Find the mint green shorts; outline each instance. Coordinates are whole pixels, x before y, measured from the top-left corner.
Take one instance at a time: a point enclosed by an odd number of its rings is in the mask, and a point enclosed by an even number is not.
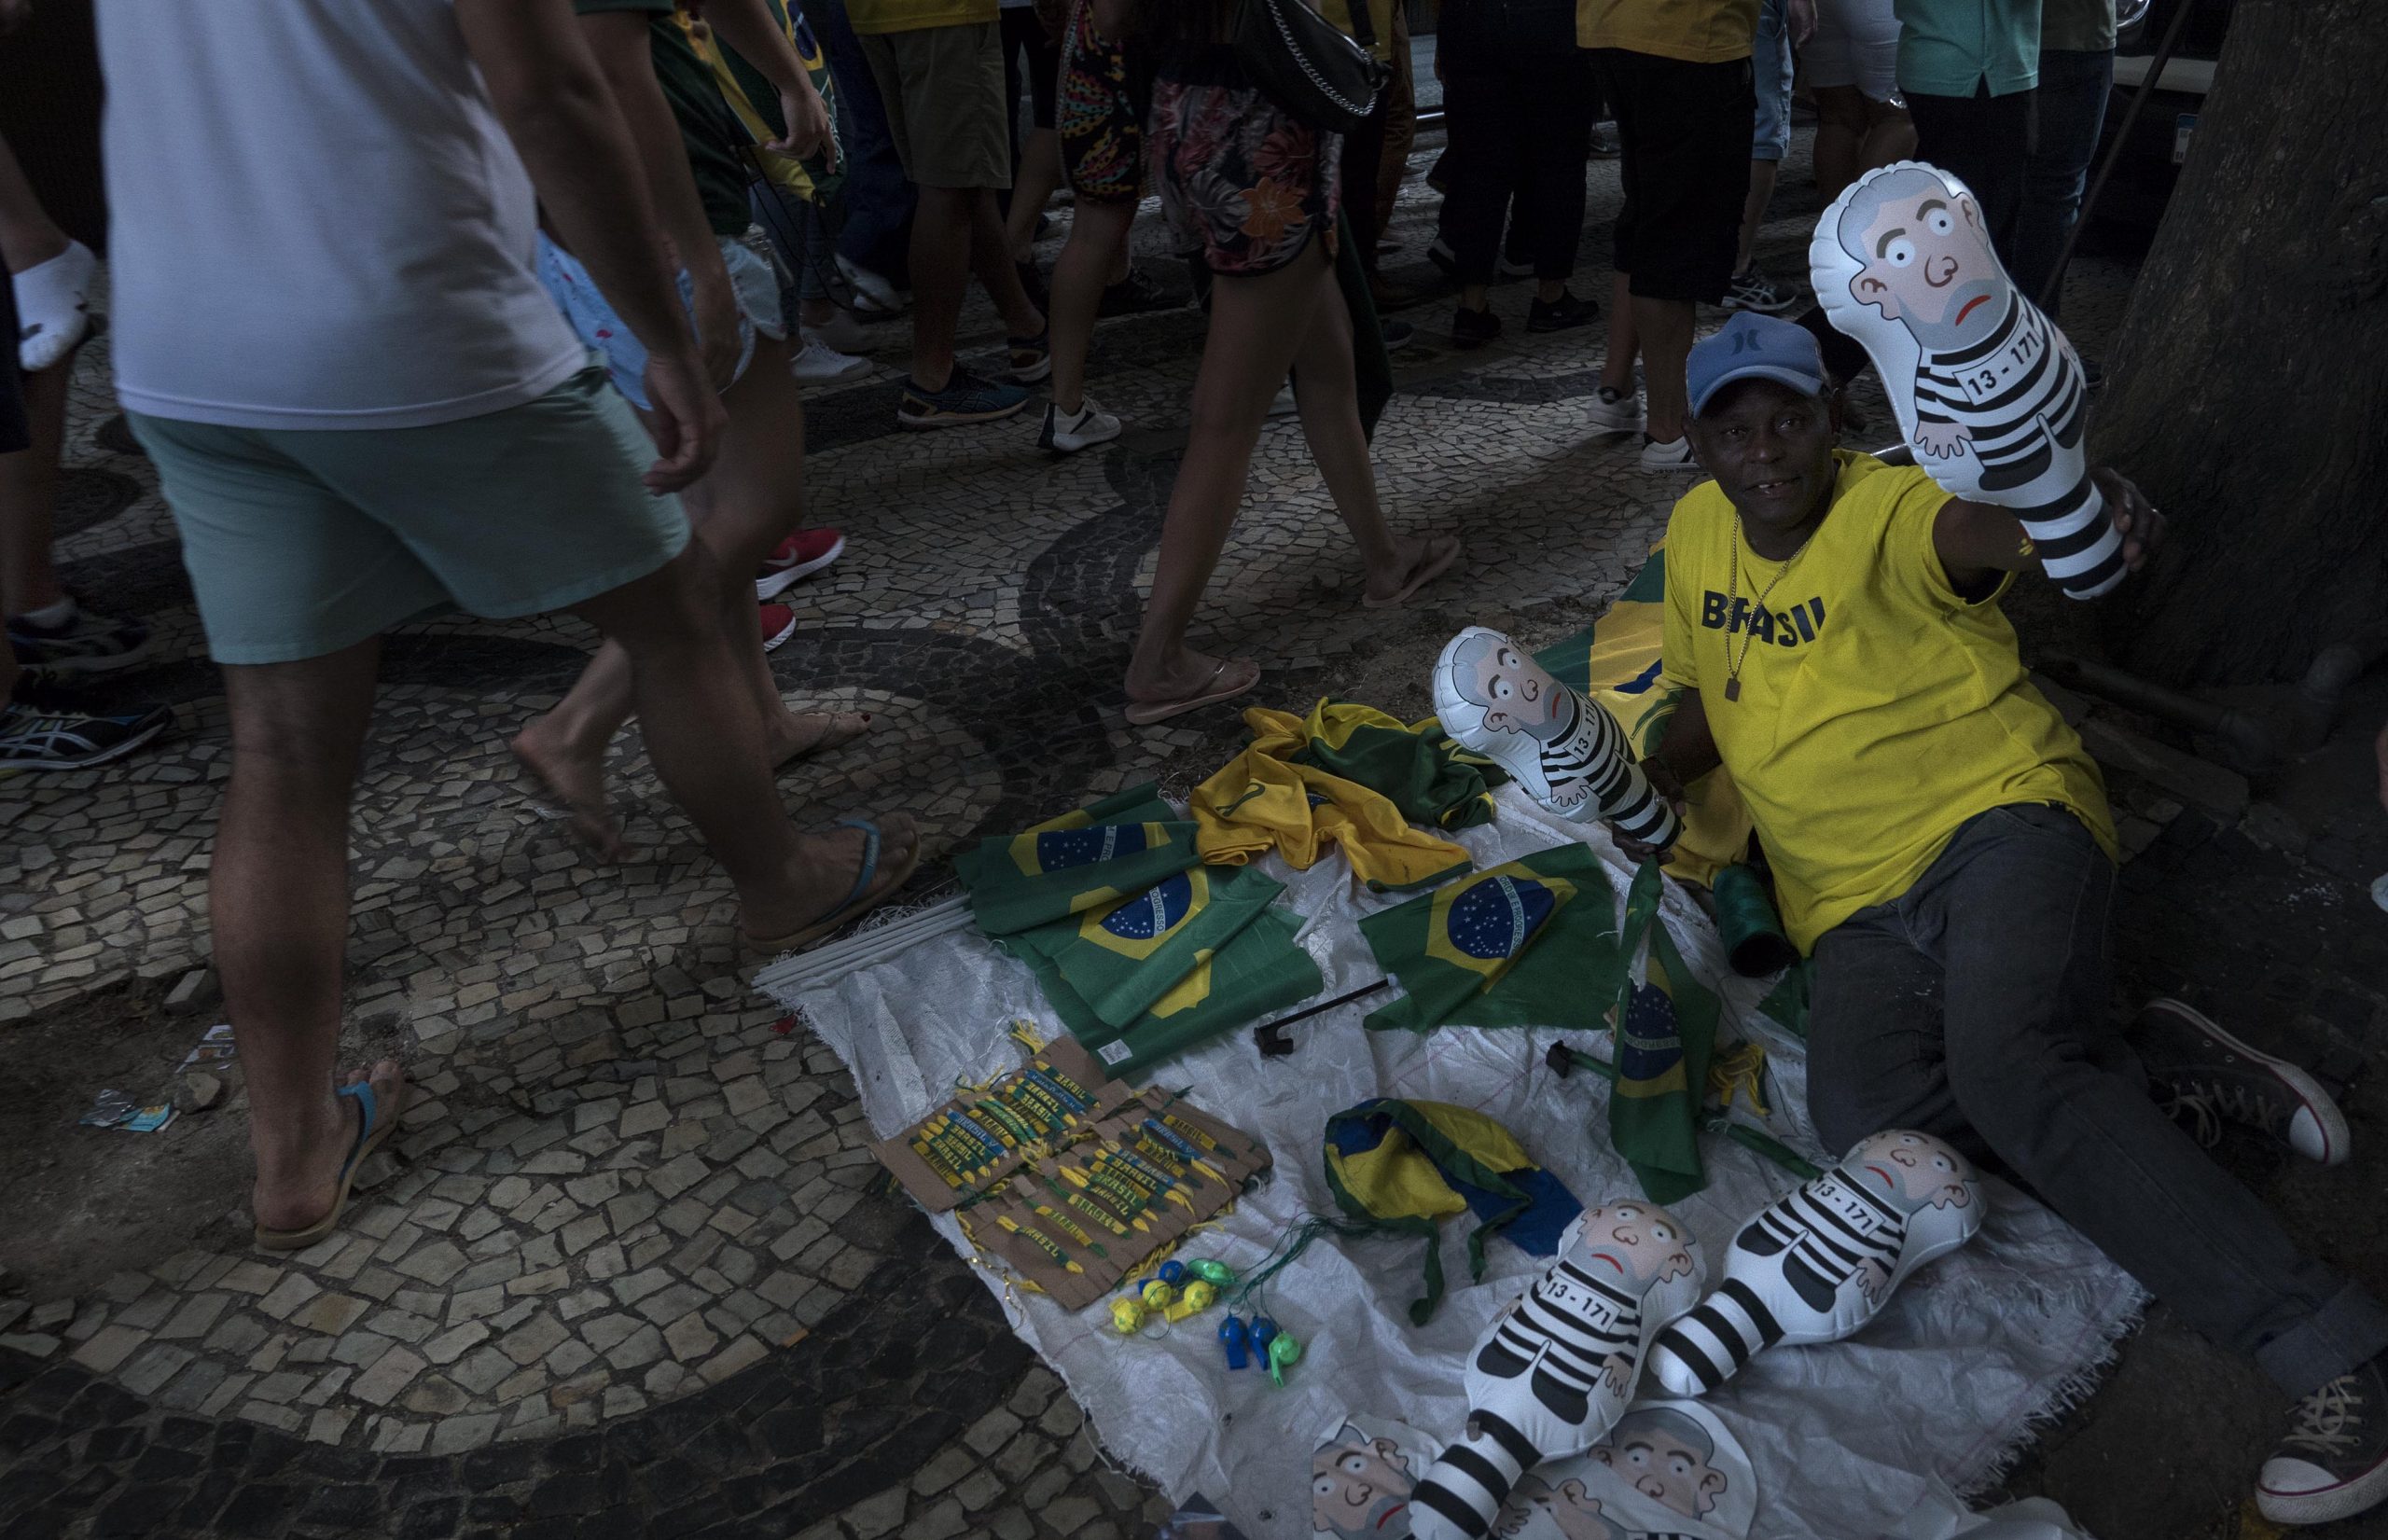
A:
[[[654,451],[629,407],[593,367],[527,404],[451,423],[399,429],[300,430],[228,427],[129,412],[130,425],[158,468],[180,536],[212,658],[226,665],[274,664],[332,654],[417,618],[454,609],[498,619],[565,608],[654,573],[686,548],[690,531],[676,497],[650,495],[639,479]]]

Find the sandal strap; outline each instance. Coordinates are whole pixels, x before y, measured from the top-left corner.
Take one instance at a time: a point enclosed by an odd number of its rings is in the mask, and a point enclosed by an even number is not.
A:
[[[882,833],[876,822],[868,818],[849,817],[837,820],[839,826],[858,829],[864,834],[866,842],[862,863],[854,885],[845,898],[832,913],[839,913],[857,903],[869,890],[876,877],[882,841]]]
[[[337,1088],[336,1096],[354,1098],[359,1103],[360,1120],[349,1157],[343,1163],[343,1175],[358,1158],[358,1152],[378,1123],[378,1104],[368,1079]]]

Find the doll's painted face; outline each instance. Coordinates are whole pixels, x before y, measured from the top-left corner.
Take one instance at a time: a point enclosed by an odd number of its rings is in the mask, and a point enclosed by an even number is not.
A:
[[[1388,1529],[1385,1520],[1406,1509],[1413,1484],[1406,1462],[1393,1440],[1381,1437],[1371,1440],[1347,1424],[1336,1441],[1319,1448],[1313,1455],[1313,1532],[1339,1537],[1375,1537]]]
[[[1626,1202],[1589,1210],[1582,1218],[1582,1260],[1595,1276],[1604,1276],[1601,1262],[1614,1269],[1619,1280],[1647,1284],[1687,1274],[1694,1269],[1688,1234],[1666,1211],[1648,1204]]]
[[[1840,244],[1862,264],[1850,287],[1853,299],[1878,309],[1886,319],[1903,322],[1925,349],[1947,352],[1986,339],[2006,314],[2010,284],[1992,246],[1978,206],[1969,194],[1954,192],[1936,175],[1920,169],[1893,171],[1864,189],[1841,215]]]
[[[1973,1170],[1964,1157],[1937,1138],[1909,1131],[1887,1131],[1863,1140],[1844,1167],[1867,1188],[1908,1214],[1930,1206],[1964,1207],[1972,1200]]]

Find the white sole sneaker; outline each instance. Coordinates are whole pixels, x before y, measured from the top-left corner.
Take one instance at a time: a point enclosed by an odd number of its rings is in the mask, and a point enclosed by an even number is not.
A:
[[[791,375],[801,385],[821,385],[851,379],[868,372],[873,366],[868,359],[838,352],[824,342],[809,339],[790,363]]]
[[[801,340],[808,342],[819,342],[842,354],[862,354],[868,351],[873,341],[872,332],[850,312],[839,308],[828,323],[820,326],[800,326]]]
[[[758,601],[772,599],[800,579],[835,562],[841,555],[846,543],[844,536],[840,535],[824,555],[756,577],[755,584]]]
[[[2281,1083],[2298,1105],[2283,1137],[2296,1153],[2325,1166],[2342,1164],[2351,1152],[2351,1131],[2337,1103],[2311,1074],[2295,1064],[2261,1052],[2228,1033],[2203,1014],[2177,1000],[2159,997],[2142,1008],[2140,1016],[2168,1015],[2192,1031],[2209,1038],[2226,1053],[2263,1071]]]
[[[1701,467],[1686,437],[1666,440],[1650,439],[1644,444],[1639,456],[1639,465],[1645,470],[1674,472],[1698,472]]]
[[[1083,397],[1080,410],[1064,423],[1056,406],[1048,404],[1039,438],[1039,447],[1058,454],[1070,454],[1119,437],[1123,430],[1120,419],[1101,409],[1090,397]]]
[[[1604,400],[1596,395],[1587,409],[1587,422],[1597,432],[1607,434],[1638,434],[1644,430],[1644,417],[1638,398],[1629,393],[1612,401]]]

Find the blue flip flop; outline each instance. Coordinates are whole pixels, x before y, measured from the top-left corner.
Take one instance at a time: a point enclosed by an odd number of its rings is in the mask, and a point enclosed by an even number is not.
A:
[[[353,1149],[340,1170],[334,1205],[320,1221],[299,1229],[277,1230],[256,1225],[253,1234],[257,1246],[272,1251],[299,1251],[319,1242],[333,1231],[343,1214],[354,1183],[366,1158],[381,1146],[396,1130],[407,1100],[408,1089],[403,1083],[383,1117],[368,1080],[337,1088],[336,1096],[355,1100],[361,1119]]]
[[[918,838],[899,869],[876,897],[868,896],[882,875],[880,866],[884,835],[876,822],[867,818],[838,819],[839,826],[857,829],[864,834],[865,847],[859,871],[844,900],[826,917],[785,936],[765,939],[741,936],[746,948],[756,957],[766,960],[813,947],[894,894],[919,866],[923,854]]]

